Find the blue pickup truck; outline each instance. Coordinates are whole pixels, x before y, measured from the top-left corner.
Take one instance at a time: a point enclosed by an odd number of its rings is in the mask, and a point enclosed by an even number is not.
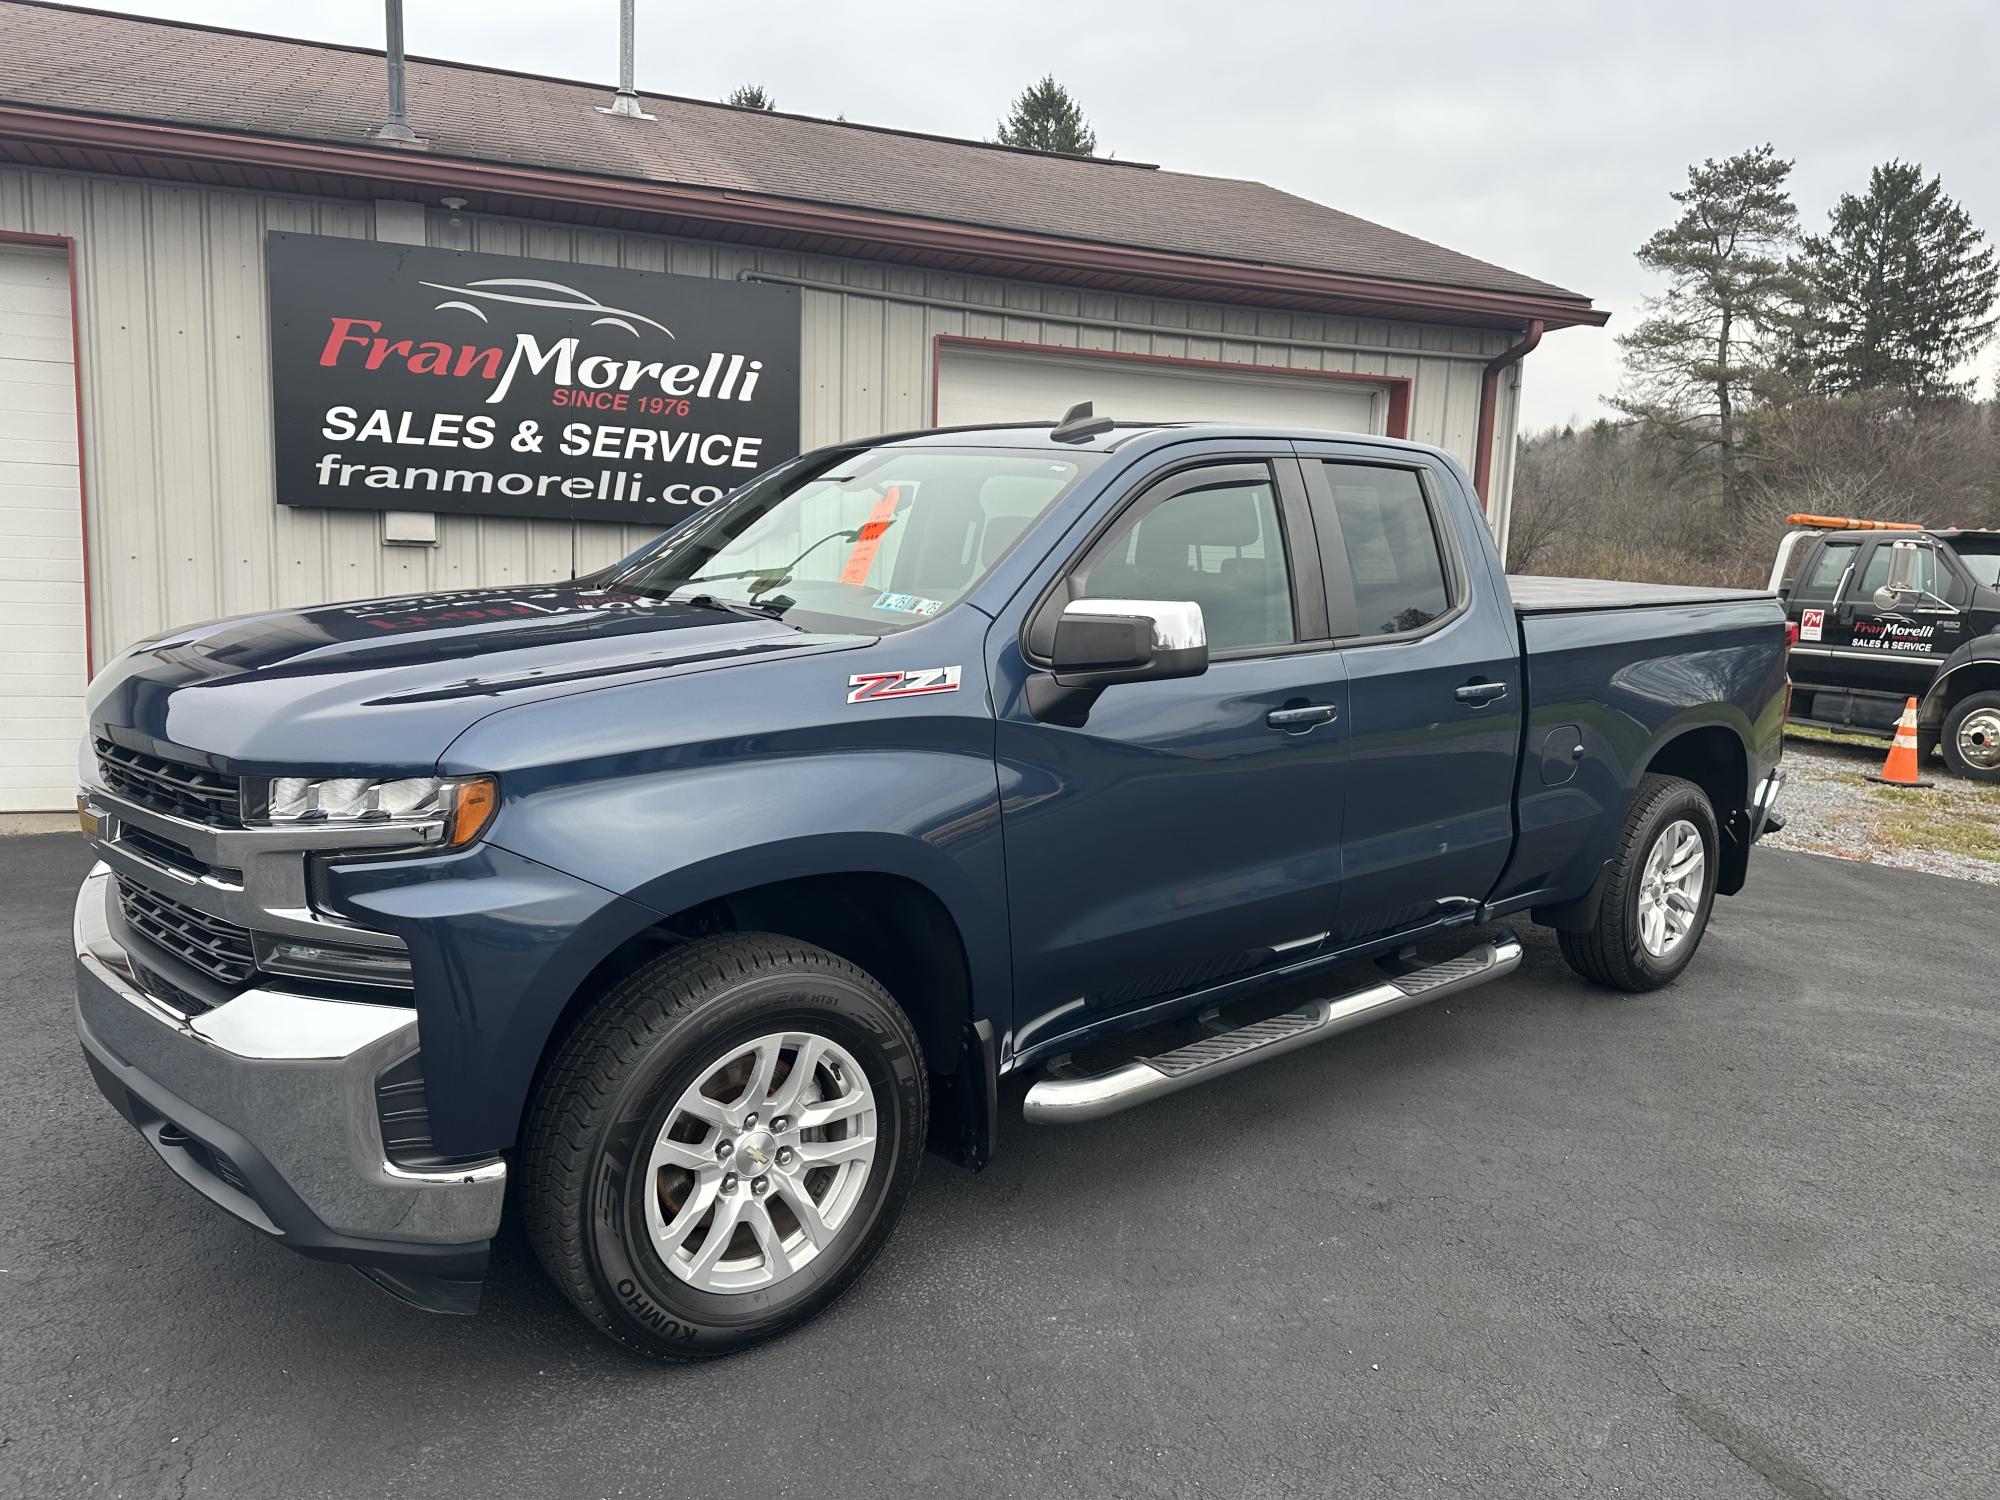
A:
[[[607,571],[570,582],[332,605],[178,629],[131,647],[93,685],[78,808],[98,857],[74,913],[80,1040],[99,1088],[175,1173],[233,1215],[306,1254],[348,1262],[418,1306],[473,1311],[507,1194],[547,1272],[599,1330],[647,1354],[704,1358],[809,1319],[861,1275],[895,1225],[927,1148],[977,1169],[992,1149],[1003,1089],[1034,1123],[1084,1123],[1510,971],[1521,947],[1495,920],[1518,913],[1556,929],[1567,961],[1588,979],[1633,992],[1668,984],[1692,960],[1717,896],[1737,892],[1775,801],[1787,679],[1786,616],[1770,594],[1505,577],[1469,482],[1450,456],[1394,440],[1218,425],[1115,424],[1080,409],[1059,424],[914,433],[822,448],[780,466]]]

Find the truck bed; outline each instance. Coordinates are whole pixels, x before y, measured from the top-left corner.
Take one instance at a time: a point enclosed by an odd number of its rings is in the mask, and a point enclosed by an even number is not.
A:
[[[1528,575],[1509,575],[1507,582],[1517,615],[1588,612],[1775,598],[1769,591],[1700,586],[1652,584]]]

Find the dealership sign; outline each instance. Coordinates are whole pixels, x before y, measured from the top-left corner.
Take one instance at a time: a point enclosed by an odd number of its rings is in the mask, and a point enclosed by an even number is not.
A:
[[[798,450],[800,315],[796,288],[275,232],[267,237],[278,503],[370,510],[413,510],[670,525]]]

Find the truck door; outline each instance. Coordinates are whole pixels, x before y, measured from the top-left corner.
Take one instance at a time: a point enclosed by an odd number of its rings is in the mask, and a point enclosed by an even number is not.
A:
[[[1851,687],[1844,670],[1850,636],[1842,611],[1856,581],[1856,566],[1861,540],[1858,536],[1834,535],[1820,538],[1800,568],[1798,580],[1787,601],[1788,614],[1799,626],[1799,639],[1793,653],[1791,675],[1800,687]]]
[[[1144,483],[1031,610],[1025,629],[996,626],[989,655],[995,697],[998,771],[1015,962],[1015,1049],[1034,1046],[1124,1011],[1309,952],[1333,928],[1340,884],[1346,714],[1342,659],[1327,638],[1324,599],[1297,463],[1288,453],[1206,458]],[[1108,687],[1078,727],[1038,721],[1026,700],[1039,618],[1072,597],[1194,601],[1202,607],[1211,658],[1197,677]]]
[[[1853,687],[1904,696],[1924,694],[1942,662],[1967,637],[1962,606],[1970,592],[1928,537],[1881,536],[1865,543],[1854,582],[1838,609],[1838,629],[1829,637],[1829,644],[1849,653],[1842,674]],[[1917,566],[1914,581],[1921,593],[1886,607],[1875,602],[1875,593],[1889,581],[1893,549],[1898,542],[1914,547]]]
[[[1408,928],[1490,894],[1511,851],[1523,696],[1518,632],[1510,601],[1481,549],[1461,537],[1453,521],[1478,525],[1451,475],[1420,461],[1386,462],[1378,450],[1299,444],[1328,589],[1330,621],[1346,668],[1349,742],[1340,940],[1353,941]]]

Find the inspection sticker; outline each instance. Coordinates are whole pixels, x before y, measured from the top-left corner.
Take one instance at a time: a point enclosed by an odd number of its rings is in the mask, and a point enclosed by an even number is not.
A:
[[[871,607],[878,610],[910,613],[927,616],[936,614],[942,606],[942,601],[910,594],[885,592],[878,597]]]

